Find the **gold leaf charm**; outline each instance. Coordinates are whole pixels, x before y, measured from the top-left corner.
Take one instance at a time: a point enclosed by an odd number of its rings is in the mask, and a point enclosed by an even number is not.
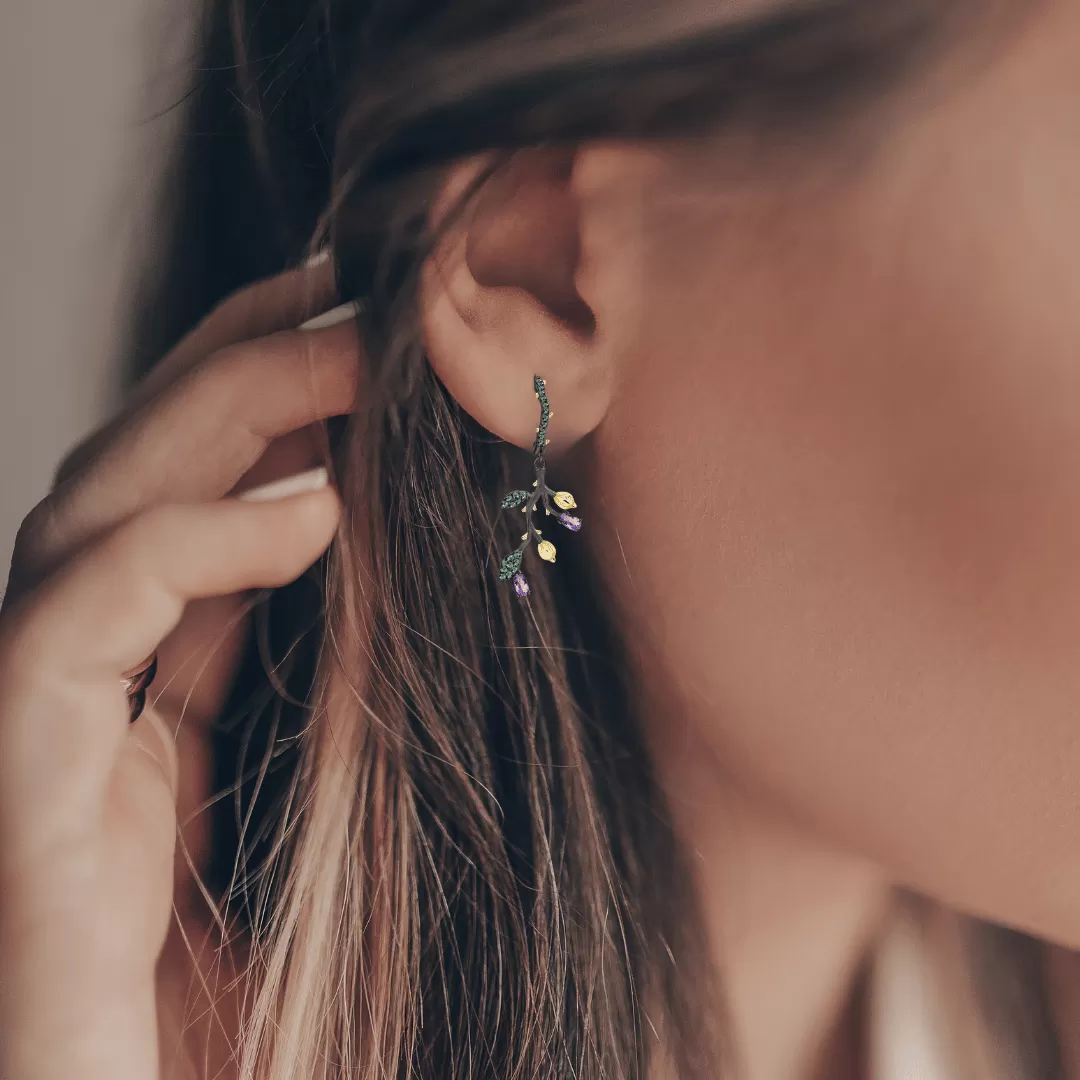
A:
[[[554,502],[562,509],[566,510],[576,508],[577,505],[571,493],[564,491],[559,491],[554,494]]]
[[[538,553],[541,558],[549,562],[554,563],[556,558],[556,550],[554,544],[545,540],[538,543]]]

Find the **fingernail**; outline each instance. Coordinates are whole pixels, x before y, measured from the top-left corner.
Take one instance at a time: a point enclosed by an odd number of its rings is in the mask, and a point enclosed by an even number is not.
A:
[[[239,495],[239,499],[251,502],[260,502],[273,501],[304,493],[313,492],[327,487],[329,479],[326,467],[319,467],[314,469],[299,473],[249,490]]]
[[[360,309],[360,305],[355,301],[350,301],[312,318],[301,324],[299,330],[316,330],[330,327],[346,321],[351,318],[355,318]]]
[[[320,250],[306,259],[303,265],[307,268],[314,268],[330,260],[331,256],[331,251],[329,246]]]

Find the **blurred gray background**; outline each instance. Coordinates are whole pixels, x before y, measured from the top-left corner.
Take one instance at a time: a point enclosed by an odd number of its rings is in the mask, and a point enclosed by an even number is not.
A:
[[[165,163],[182,116],[181,100],[193,77],[195,0],[3,0],[0,46],[0,563],[0,588],[6,579],[12,545],[20,519],[48,490],[52,474],[64,451],[114,409],[118,395],[118,368],[128,298],[144,257],[156,240],[153,212]]]

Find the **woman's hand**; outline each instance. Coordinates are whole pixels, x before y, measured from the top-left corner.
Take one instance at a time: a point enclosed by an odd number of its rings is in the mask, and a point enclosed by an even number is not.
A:
[[[281,319],[295,325],[331,296],[324,271],[300,271],[246,291],[224,304],[163,362],[123,415],[82,447],[62,470],[58,487],[24,522],[0,619],[0,1075],[11,1080],[151,1080],[159,1075],[154,971],[170,919],[176,834],[175,759],[171,733],[152,708],[132,726],[120,673],[135,666],[175,631],[189,602],[289,583],[318,558],[333,537],[340,509],[335,493],[326,488],[267,502],[230,497],[274,441],[351,408],[356,394],[358,346],[352,320],[325,329],[284,331],[246,343],[232,344],[255,325],[264,332]],[[303,460],[305,441],[297,435],[283,442],[294,461]],[[164,664],[158,682],[167,685],[172,676]]]

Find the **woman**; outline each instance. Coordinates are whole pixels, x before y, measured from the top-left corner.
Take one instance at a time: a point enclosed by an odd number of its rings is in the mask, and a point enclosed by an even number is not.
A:
[[[1076,304],[1080,2],[524,2],[294,3],[211,11],[166,274],[144,303],[139,344],[168,346],[243,279],[265,278],[219,305],[147,375],[120,417],[76,451],[22,531],[0,625],[0,855],[4,1077],[418,1077],[1063,1078],[1080,1076],[1080,739],[1080,496],[1080,308]],[[534,478],[559,491],[566,532],[520,501]],[[157,648],[159,664],[143,714],[122,677]],[[913,1025],[903,980],[922,971],[930,1015]],[[302,259],[327,240],[333,258]]]

